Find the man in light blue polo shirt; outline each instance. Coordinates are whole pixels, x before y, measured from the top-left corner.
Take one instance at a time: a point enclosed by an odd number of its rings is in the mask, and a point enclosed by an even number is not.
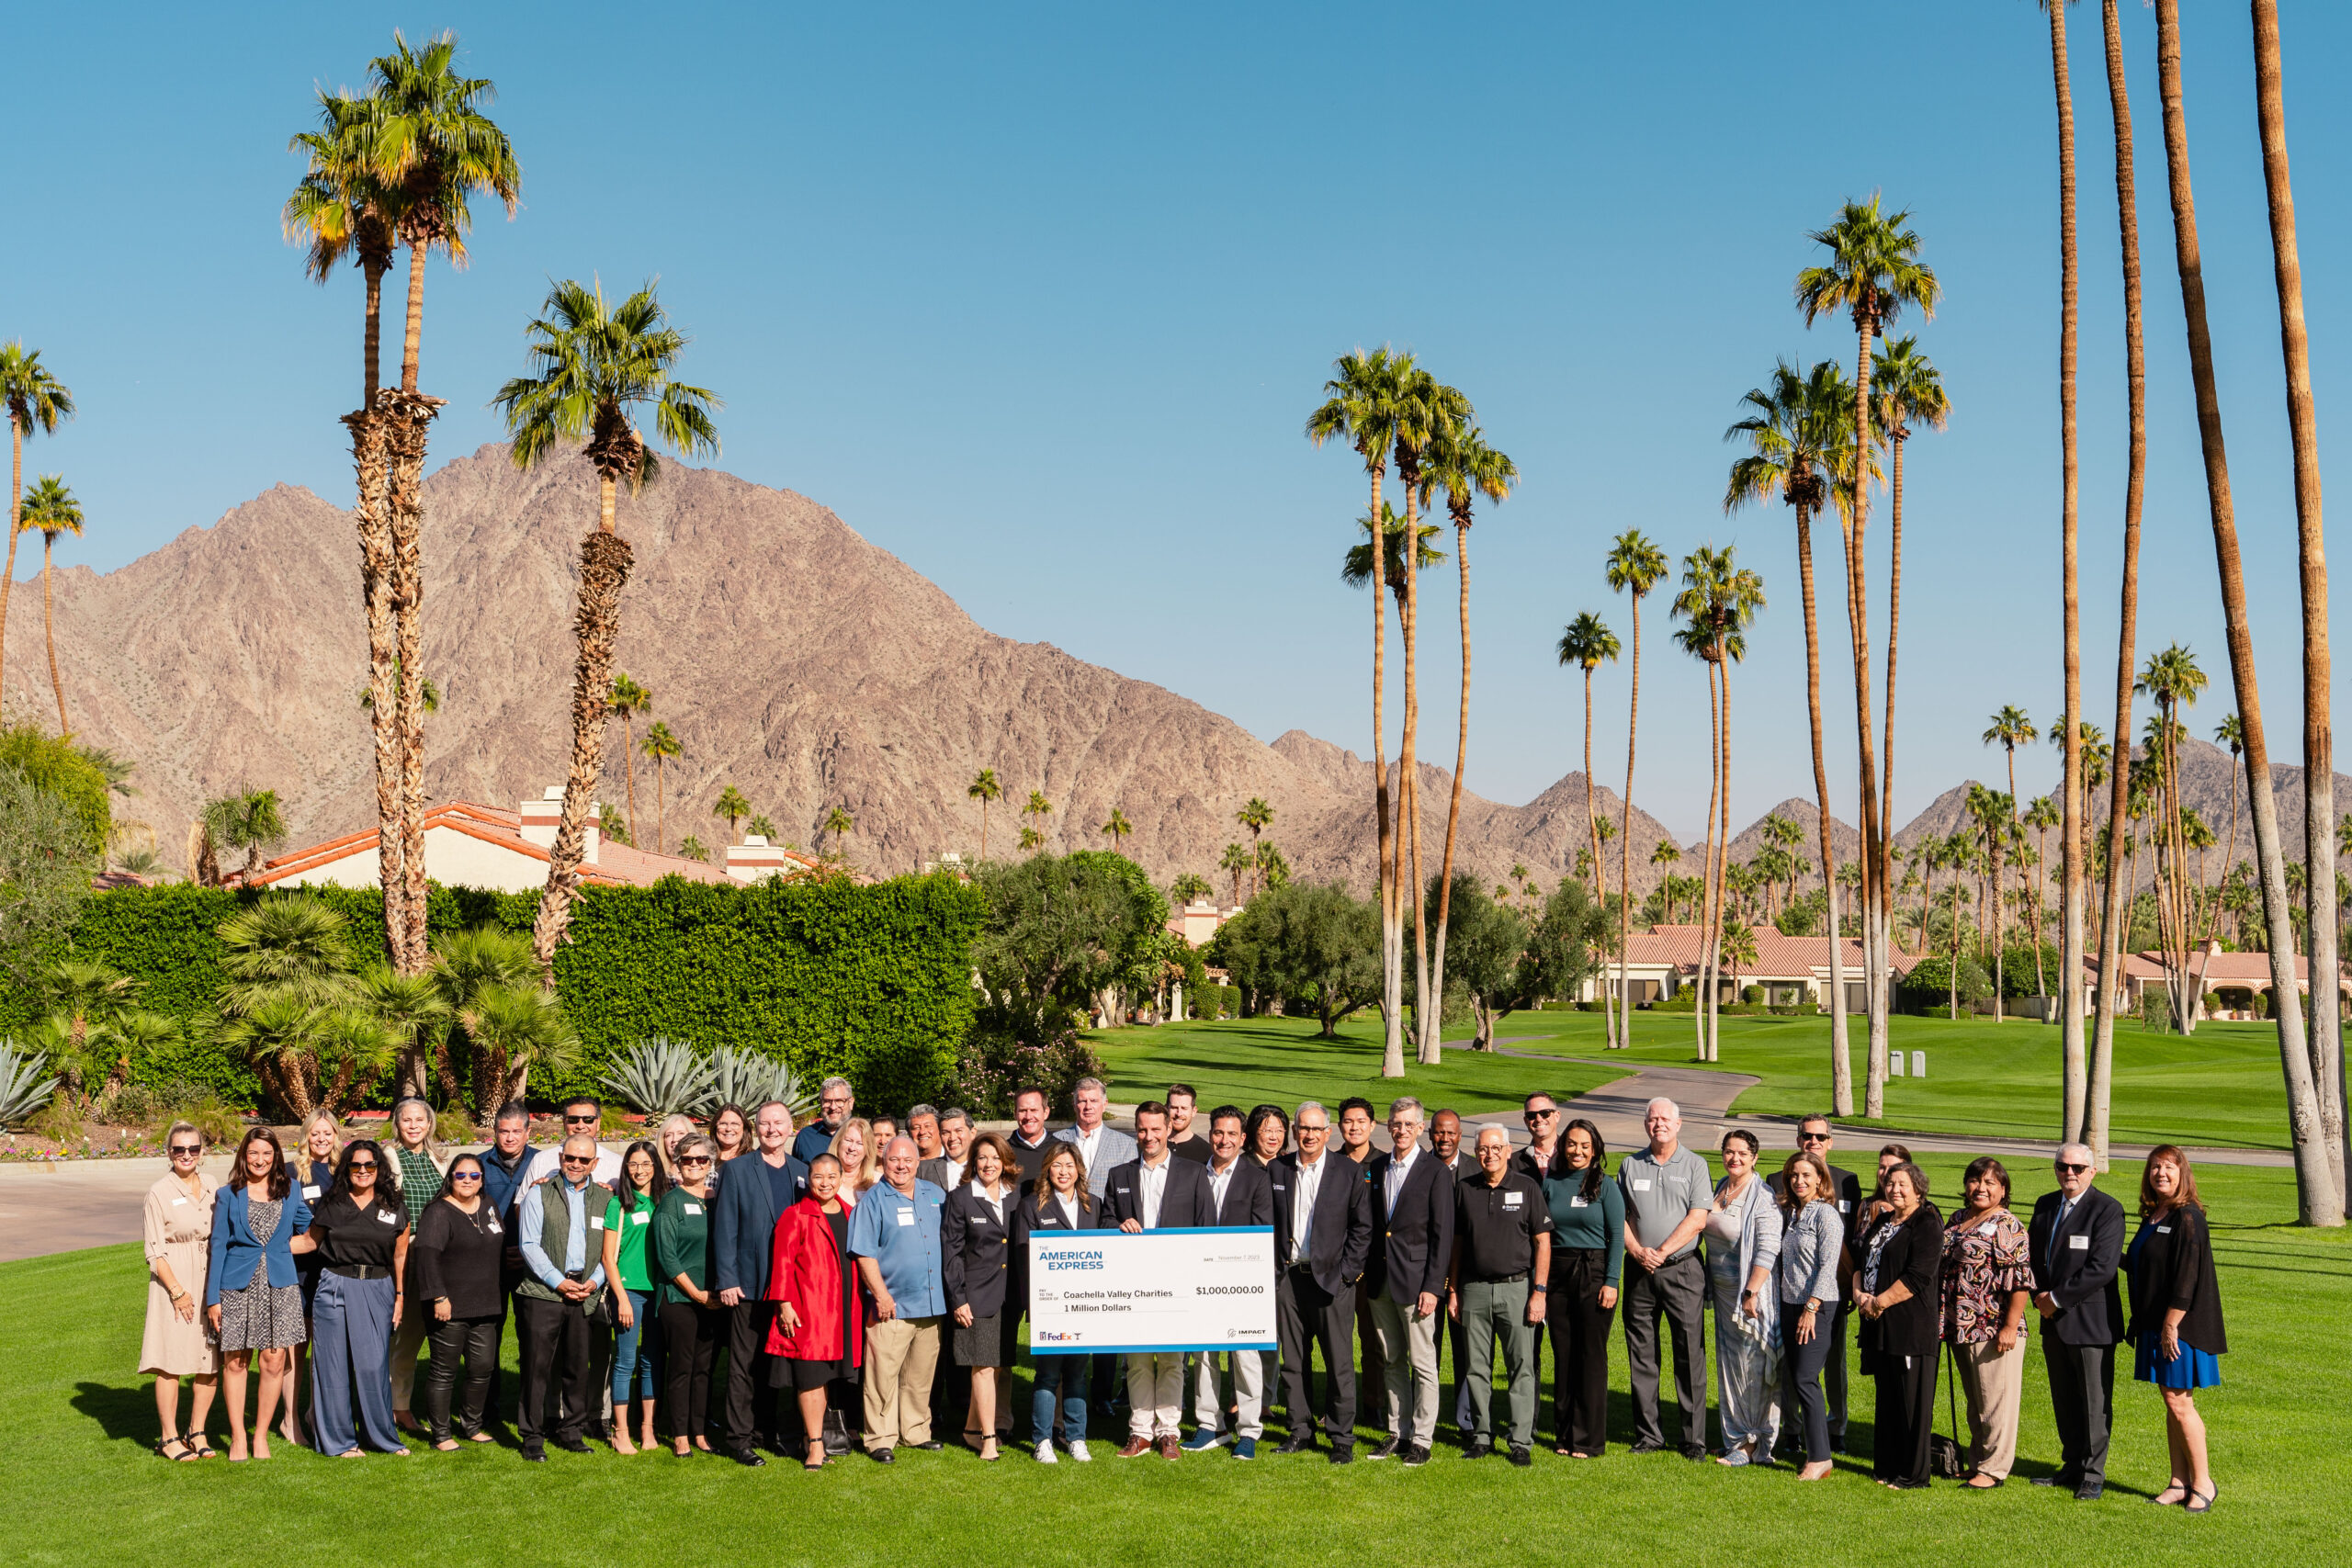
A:
[[[885,1179],[864,1193],[851,1216],[847,1247],[875,1303],[875,1319],[865,1334],[864,1418],[866,1452],[878,1462],[894,1462],[894,1448],[901,1443],[934,1452],[943,1446],[931,1433],[930,1393],[938,1357],[944,1304],[941,1240],[942,1189],[917,1177],[920,1152],[913,1139],[900,1134],[886,1145],[882,1160]]]

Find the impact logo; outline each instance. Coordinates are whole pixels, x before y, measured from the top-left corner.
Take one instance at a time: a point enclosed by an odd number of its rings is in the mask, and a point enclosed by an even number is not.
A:
[[[1048,1252],[1044,1258],[1044,1269],[1048,1272],[1071,1271],[1101,1271],[1103,1268],[1103,1254],[1099,1250],[1080,1251],[1079,1250]]]

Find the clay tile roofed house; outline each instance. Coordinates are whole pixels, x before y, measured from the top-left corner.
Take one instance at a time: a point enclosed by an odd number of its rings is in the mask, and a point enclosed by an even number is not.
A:
[[[424,838],[427,876],[447,886],[526,893],[543,887],[560,816],[561,789],[550,786],[540,797],[523,800],[514,811],[457,799],[432,807],[424,817]],[[593,816],[588,826],[581,875],[583,885],[650,886],[667,874],[704,883],[754,882],[809,869],[816,863],[809,856],[767,845],[755,837],[728,850],[723,866],[646,851],[605,840]],[[274,858],[249,877],[232,874],[228,884],[265,886],[376,886],[379,880],[378,831],[372,827]]]
[[[2268,953],[2257,951],[2226,952],[2216,942],[2203,952],[2189,954],[2190,976],[2202,982],[2196,1016],[2244,1020],[2253,1020],[2256,997],[2264,998],[2267,1017],[2273,986]],[[2137,1011],[2146,992],[2165,990],[2167,971],[2162,952],[2143,951],[2120,955],[2124,1010]],[[2298,992],[2307,995],[2310,987],[2310,959],[2299,953],[2293,962]],[[2352,969],[2339,975],[2339,990],[2352,1006]],[[2098,987],[2095,979],[2086,979],[2086,1008],[2096,1011]],[[2099,966],[2097,953],[2086,953],[2087,975],[2095,976]],[[2208,1006],[2207,998],[2218,998],[2218,1007]]]
[[[1767,925],[1751,927],[1757,962],[1740,964],[1736,977],[1727,967],[1720,975],[1723,999],[1736,1000],[1739,988],[1758,984],[1776,1004],[1818,1003],[1831,984],[1832,949],[1827,937],[1790,937]],[[1697,983],[1704,945],[1697,924],[1659,925],[1630,934],[1626,960],[1636,1002],[1653,1001],[1675,995]],[[1858,938],[1841,941],[1849,1011],[1862,1011],[1863,950]],[[1908,974],[1923,955],[1895,952],[1891,954],[1891,968],[1898,978]],[[1596,999],[1598,979],[1588,982],[1581,999]]]

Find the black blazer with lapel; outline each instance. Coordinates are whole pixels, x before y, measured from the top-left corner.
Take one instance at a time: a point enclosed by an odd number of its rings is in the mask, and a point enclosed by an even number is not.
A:
[[[1368,1164],[1367,1181],[1373,1226],[1366,1271],[1367,1287],[1375,1294],[1385,1292],[1399,1305],[1410,1307],[1424,1292],[1442,1298],[1446,1273],[1453,1255],[1455,1195],[1453,1180],[1441,1170],[1434,1156],[1423,1151],[1412,1160],[1392,1211],[1385,1199],[1394,1154],[1378,1155]]]
[[[1363,1168],[1327,1146],[1321,1168],[1310,1232],[1310,1258],[1295,1258],[1292,1252],[1293,1217],[1300,1168],[1299,1156],[1295,1152],[1279,1156],[1270,1168],[1278,1271],[1301,1261],[1309,1264],[1317,1286],[1334,1297],[1351,1290],[1363,1272],[1373,1240],[1370,1192]]]
[[[1167,1156],[1166,1179],[1157,1227],[1160,1229],[1194,1228],[1214,1223],[1209,1217],[1213,1206],[1205,1166],[1170,1154]],[[1142,1198],[1142,1164],[1139,1158],[1114,1168],[1111,1170],[1102,1206],[1106,1216],[1103,1228],[1118,1228],[1130,1219],[1142,1226],[1145,1217]]]
[[[968,1304],[977,1318],[997,1315],[1004,1310],[1012,1268],[1012,1230],[1021,1201],[1017,1190],[1007,1189],[1005,1217],[1001,1220],[989,1204],[976,1197],[967,1182],[950,1190],[942,1205],[941,1247],[943,1281],[948,1309]]]
[[[1215,1203],[1214,1186],[1204,1183],[1204,1197],[1210,1216],[1203,1224],[1222,1226],[1271,1226],[1275,1223],[1272,1187],[1267,1168],[1245,1155],[1238,1157],[1227,1188],[1225,1200],[1221,1208]]]
[[[2118,1283],[2126,1228],[2124,1211],[2116,1199],[2093,1188],[2076,1203],[2056,1242],[2052,1263],[2053,1231],[2064,1193],[2052,1191],[2037,1200],[2029,1229],[2030,1260],[2037,1292],[2049,1292],[2061,1310],[2044,1322],[2044,1331],[2065,1344],[2086,1347],[2113,1345],[2122,1337],[2125,1325]],[[2086,1238],[2084,1246],[2074,1245],[2076,1237]]]
[[[2177,1335],[2184,1343],[2212,1355],[2227,1352],[2227,1345],[2209,1228],[2202,1210],[2193,1205],[2182,1205],[2148,1223],[2129,1268],[2132,1316],[2129,1337],[2136,1347],[2149,1335],[2160,1345],[2164,1318],[2174,1307],[2184,1310]]]

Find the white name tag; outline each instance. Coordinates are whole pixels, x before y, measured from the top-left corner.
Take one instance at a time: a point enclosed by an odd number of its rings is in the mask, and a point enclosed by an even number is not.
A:
[[[644,1226],[649,1223],[650,1215],[643,1212],[636,1212],[630,1216],[631,1224],[639,1226]]]
[[[1641,1179],[1637,1178],[1633,1180],[1631,1184],[1634,1190],[1637,1192],[1646,1192],[1652,1190],[1653,1182],[1648,1179]]]
[[[397,1213],[383,1211],[378,1211],[377,1217],[379,1223],[389,1225],[400,1224],[401,1216]]]
[[[1516,1210],[1521,1206],[1522,1194],[1515,1191],[1504,1194],[1504,1206],[1506,1210]]]
[[[2161,1224],[2154,1227],[2155,1233],[2161,1235],[2169,1235],[2172,1227],[2168,1224]]]
[[[1977,1227],[1978,1235],[1987,1236],[1992,1236],[1997,1234],[1997,1222],[1986,1221]]]
[[[1589,1201],[1581,1195],[1571,1196],[1569,1206],[1573,1208],[1582,1208],[1589,1207]]]
[[[593,1231],[602,1231],[605,1227],[605,1219],[600,1215],[591,1217],[588,1222],[588,1228]]]
[[[494,1219],[487,1222],[487,1229],[490,1234],[502,1234],[502,1228],[499,1223]]]
[[[704,1213],[703,1206],[696,1202],[686,1202],[682,1205],[684,1214],[699,1216]]]
[[[1838,1209],[1842,1213],[1849,1213],[1851,1210],[1851,1204],[1850,1201],[1840,1199],[1838,1203]]]
[[[896,1211],[896,1224],[902,1228],[912,1228],[915,1222],[914,1214],[911,1209],[903,1208]]]
[[[185,1195],[172,1199],[172,1206],[186,1206],[189,1201]]]
[[[304,1198],[308,1201],[315,1201],[320,1197],[321,1188],[316,1184],[305,1184],[301,1189]]]
[[[2077,1235],[2067,1237],[2069,1250],[2088,1250],[2090,1238],[2086,1235]]]

